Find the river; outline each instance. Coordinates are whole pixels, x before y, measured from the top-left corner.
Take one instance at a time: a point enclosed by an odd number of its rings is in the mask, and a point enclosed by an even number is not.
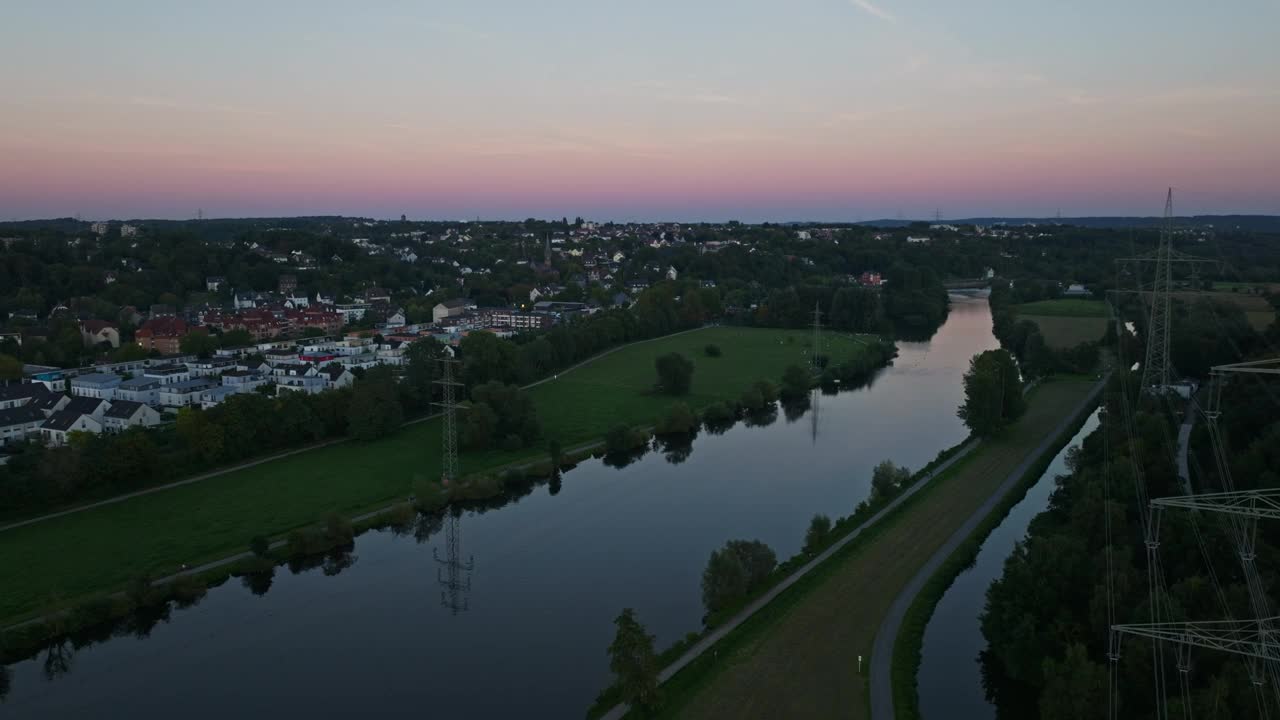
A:
[[[234,578],[140,635],[122,633],[75,651],[42,656],[11,666],[10,693],[0,712],[6,718],[85,717],[89,718],[384,715],[397,712],[438,717],[580,717],[610,678],[605,650],[613,636],[612,620],[623,607],[633,607],[662,648],[701,625],[700,577],[710,552],[731,538],[760,539],[785,559],[798,551],[813,514],[847,515],[868,495],[872,467],[885,458],[917,469],[968,434],[954,412],[963,397],[961,378],[972,354],[996,347],[987,300],[955,297],[947,322],[926,342],[899,342],[900,356],[863,388],[823,397],[799,418],[779,412],[772,424],[738,424],[720,435],[702,431],[686,453],[653,452],[620,469],[592,459],[503,508],[466,512],[460,517],[461,559],[474,562],[458,613],[444,606],[435,553],[444,554],[444,533],[435,532],[422,540],[387,530],[361,534],[348,563],[294,573],[280,567],[268,592],[258,595]]]
[[[1032,519],[1047,507],[1050,496],[1056,487],[1056,477],[1068,474],[1067,459],[1069,451],[1080,444],[1099,424],[1099,411],[1095,410],[1074,437],[1054,458],[1044,473],[985,540],[973,564],[958,576],[939,602],[925,630],[922,647],[922,659],[918,675],[918,692],[921,717],[927,720],[995,720],[997,708],[986,699],[979,655],[987,646],[980,625],[980,616],[985,606],[986,592],[991,583],[1002,575],[1005,561],[1013,551],[1015,544],[1023,539]]]

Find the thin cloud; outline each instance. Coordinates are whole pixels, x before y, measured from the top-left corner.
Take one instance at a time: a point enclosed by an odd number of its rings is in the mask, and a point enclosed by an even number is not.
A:
[[[428,30],[465,40],[484,41],[492,39],[492,34],[474,29],[460,24],[440,21],[429,20],[420,22],[422,26]]]
[[[165,98],[147,97],[133,97],[128,100],[128,104],[144,107],[196,112],[212,112],[234,114],[262,116],[271,116],[276,114],[275,112],[244,107],[215,104],[191,103]]]
[[[887,22],[896,23],[898,19],[894,15],[872,3],[868,0],[850,0],[851,4],[867,13]]]

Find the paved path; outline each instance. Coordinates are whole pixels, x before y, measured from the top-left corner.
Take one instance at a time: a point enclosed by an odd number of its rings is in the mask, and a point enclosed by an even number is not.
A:
[[[0,526],[0,533],[45,521],[125,501],[130,499],[200,482],[226,474],[250,468],[294,455],[335,445],[350,441],[351,437],[341,437],[319,443],[312,444],[237,464],[229,467],[201,474],[182,480],[124,494],[99,501]],[[549,377],[526,385],[522,389],[527,390],[557,379],[560,374],[566,374],[622,349],[702,330],[712,325],[671,334],[618,346],[597,354]],[[439,412],[406,421],[404,427],[439,417]]]
[[[1189,446],[1190,436],[1194,426],[1198,409],[1193,396],[1189,401],[1184,413],[1184,419],[1179,428],[1177,439],[1178,444],[1177,457],[1177,470],[1184,494],[1192,494],[1189,470]]]
[[[897,496],[887,505],[770,590],[699,641],[670,665],[662,669],[659,675],[659,682],[665,682],[792,585],[855,539],[866,529],[870,527],[930,483],[936,476],[973,451],[979,444],[977,440],[971,440],[950,457]],[[631,709],[626,704],[618,704],[602,717],[606,720],[619,720]]]
[[[873,720],[895,720],[891,675],[893,648],[906,612],[921,590],[946,559],[972,534],[975,529],[1020,482],[1033,464],[1042,458],[1088,407],[1095,402],[1110,377],[1109,372],[1095,386],[1088,396],[1051,431],[1044,439],[1007,477],[996,490],[930,558],[918,571],[895,599],[876,634],[870,661],[869,687]]]

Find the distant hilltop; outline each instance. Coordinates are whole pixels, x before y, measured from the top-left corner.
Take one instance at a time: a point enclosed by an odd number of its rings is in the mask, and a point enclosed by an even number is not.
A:
[[[928,221],[932,224],[973,225],[1041,225],[1056,224],[1090,228],[1145,228],[1158,227],[1162,219],[1157,216],[1098,216],[1090,217],[982,217]],[[1192,215],[1174,217],[1175,224],[1182,227],[1197,227],[1265,232],[1280,232],[1280,215]],[[858,225],[889,228],[906,227],[919,220],[882,219],[858,222]]]

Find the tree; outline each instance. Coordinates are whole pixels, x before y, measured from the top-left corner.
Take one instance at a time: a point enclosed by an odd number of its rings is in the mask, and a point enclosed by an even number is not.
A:
[[[911,478],[911,471],[903,466],[897,466],[890,460],[884,460],[877,465],[873,472],[871,497],[874,502],[892,497],[898,493],[901,489]]]
[[[1040,717],[1044,720],[1066,720],[1096,715],[1097,709],[1106,705],[1107,679],[1107,668],[1089,659],[1089,651],[1081,643],[1073,643],[1067,649],[1066,656],[1060,661],[1048,657],[1044,662],[1045,685],[1040,698]]]
[[[694,367],[692,361],[678,353],[673,352],[658,357],[655,361],[655,365],[658,376],[658,389],[665,394],[680,396],[686,394],[690,391]]]
[[[191,332],[181,338],[179,343],[181,351],[186,354],[194,354],[201,358],[208,358],[218,347],[218,339],[205,332]]]
[[[516,351],[513,344],[488,332],[472,332],[463,339],[459,346],[463,362],[463,377],[466,384],[473,387],[490,381],[509,382],[516,378]]]
[[[623,702],[644,709],[655,709],[659,702],[658,677],[659,669],[653,643],[655,637],[649,634],[637,618],[634,609],[625,608],[614,621],[617,630],[613,641],[608,648],[611,670],[615,676]]]
[[[793,402],[808,396],[812,385],[812,379],[809,371],[798,365],[789,365],[784,372],[780,394],[784,401]]]
[[[253,337],[247,330],[241,329],[235,329],[223,333],[220,339],[220,345],[227,348],[242,347],[253,344]]]
[[[809,553],[815,552],[823,546],[827,541],[831,530],[832,524],[830,518],[823,514],[816,514],[812,519],[805,537],[804,546],[804,552]]]
[[[432,338],[425,338],[410,343],[405,350],[405,370],[401,385],[413,406],[420,409],[429,408],[433,395],[433,383],[436,378],[438,362],[445,354],[444,346]]]
[[[376,439],[387,435],[394,431],[403,421],[403,411],[397,396],[397,389],[393,380],[370,372],[365,380],[356,385],[348,411],[348,425],[351,433],[355,438],[367,441]]]
[[[21,380],[23,372],[23,364],[18,358],[8,355],[0,355],[0,381]]]
[[[720,549],[712,552],[702,578],[703,605],[710,614],[728,607],[763,585],[776,566],[776,555],[768,546],[759,541],[732,540]]]
[[[1018,369],[1011,355],[1003,349],[983,351],[972,358],[969,369],[964,376],[965,401],[956,413],[974,433],[983,436],[992,436],[1018,418],[1025,410],[1025,406]]]

